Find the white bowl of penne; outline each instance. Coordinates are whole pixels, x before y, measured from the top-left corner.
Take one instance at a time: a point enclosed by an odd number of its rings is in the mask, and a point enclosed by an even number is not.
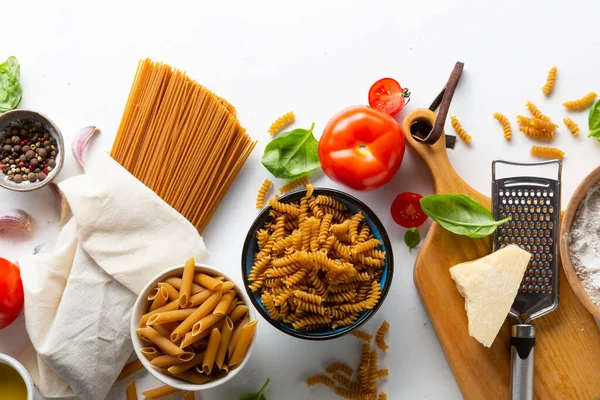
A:
[[[196,264],[192,258],[184,264],[172,267],[156,277],[141,292],[134,306],[131,323],[131,335],[135,352],[144,367],[161,382],[173,388],[185,391],[195,391],[213,388],[227,382],[246,365],[254,345],[257,320],[255,312],[246,293],[229,278],[214,268],[203,264]]]

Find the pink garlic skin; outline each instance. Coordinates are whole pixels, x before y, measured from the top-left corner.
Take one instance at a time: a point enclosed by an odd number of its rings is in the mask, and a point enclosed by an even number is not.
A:
[[[85,160],[88,148],[91,141],[93,137],[99,130],[94,126],[88,126],[82,129],[81,129],[74,139],[72,143],[72,152],[74,157],[81,167],[85,169]]]
[[[26,212],[20,209],[13,209],[0,213],[0,229],[8,228],[11,229],[24,229],[31,232],[32,226],[32,219],[30,215]]]
[[[71,215],[71,210],[69,205],[63,193],[55,182],[50,182],[49,186],[53,193],[55,197],[57,204],[59,215],[60,217],[58,226],[61,227],[66,223]]]

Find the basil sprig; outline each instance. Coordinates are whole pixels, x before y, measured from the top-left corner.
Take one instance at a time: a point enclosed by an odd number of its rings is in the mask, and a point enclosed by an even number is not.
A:
[[[270,381],[270,378],[268,378],[263,386],[260,390],[260,392],[247,394],[240,397],[239,400],[267,400],[265,394],[264,396],[264,392]]]
[[[406,245],[409,249],[409,251],[418,246],[421,240],[420,234],[419,230],[415,227],[408,229],[405,233],[404,237],[404,241]]]
[[[20,102],[22,97],[22,88],[20,82],[20,64],[16,57],[10,56],[4,63],[0,64],[0,113],[15,109]]]
[[[300,177],[309,173],[319,168],[320,164],[318,154],[318,142],[313,134],[314,122],[309,130],[303,129],[296,129],[289,132],[282,133],[270,142],[265,148],[264,154],[262,158],[262,163],[268,171],[272,173],[275,177],[283,179],[292,179]]]
[[[588,137],[593,137],[600,141],[600,99],[591,107],[588,118],[589,132]]]
[[[496,221],[488,210],[474,199],[466,195],[460,194],[437,194],[424,197],[420,200],[421,206],[424,212],[431,218],[438,223],[445,229],[459,235],[463,235],[473,238],[481,238],[492,234],[496,229],[499,226],[510,220],[510,216],[500,221]]]

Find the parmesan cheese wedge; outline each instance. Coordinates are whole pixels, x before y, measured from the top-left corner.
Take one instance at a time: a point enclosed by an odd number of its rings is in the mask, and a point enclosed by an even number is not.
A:
[[[467,313],[469,334],[487,347],[491,346],[509,312],[519,289],[520,284],[530,259],[532,255],[515,245],[510,245],[482,258],[472,261],[458,264],[450,268],[451,277],[456,283],[458,291],[465,299],[465,308]]]

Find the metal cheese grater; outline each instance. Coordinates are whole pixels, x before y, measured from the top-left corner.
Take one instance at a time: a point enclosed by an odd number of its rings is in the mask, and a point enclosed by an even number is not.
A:
[[[558,245],[562,164],[560,160],[554,160],[529,164],[495,160],[492,164],[492,208],[494,216],[497,220],[511,216],[512,220],[497,229],[493,237],[493,252],[510,244],[514,244],[531,253],[532,257],[521,283],[520,289],[508,315],[518,320],[518,324],[512,326],[511,337],[511,358],[512,362],[511,383],[511,399],[533,399],[533,367],[535,339],[535,327],[529,322],[552,311],[558,306],[559,298]],[[522,168],[557,165],[557,180],[532,176],[522,176],[496,179],[497,163]]]

